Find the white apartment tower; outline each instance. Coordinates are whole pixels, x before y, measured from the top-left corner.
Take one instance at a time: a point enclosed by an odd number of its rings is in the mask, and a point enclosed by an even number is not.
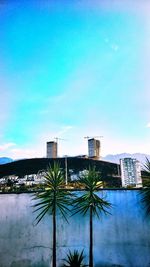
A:
[[[88,140],[88,154],[89,158],[98,159],[100,158],[100,141],[93,138],[89,139]]]
[[[57,142],[51,141],[49,142],[47,142],[47,158],[57,158]]]
[[[124,159],[120,159],[121,175],[122,187],[132,186],[137,187],[142,187],[141,170],[140,162],[135,159],[131,158],[122,158]]]

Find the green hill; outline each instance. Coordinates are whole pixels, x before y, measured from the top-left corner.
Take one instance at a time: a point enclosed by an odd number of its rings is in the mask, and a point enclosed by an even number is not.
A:
[[[65,171],[65,158],[50,159],[48,158],[34,158],[30,159],[27,159],[15,161],[2,165],[0,165],[0,178],[5,176],[12,175],[16,175],[20,177],[22,177],[27,174],[35,174],[39,172],[37,171],[44,170],[55,161],[59,162],[61,169],[62,167]],[[118,176],[118,171],[119,165],[117,164],[103,161],[87,159],[75,157],[69,157],[68,156],[67,161],[68,170],[72,170],[73,173],[78,173],[78,172],[88,168],[90,166],[95,166],[97,171],[100,171],[101,173],[102,180],[115,185],[120,185],[120,180]]]

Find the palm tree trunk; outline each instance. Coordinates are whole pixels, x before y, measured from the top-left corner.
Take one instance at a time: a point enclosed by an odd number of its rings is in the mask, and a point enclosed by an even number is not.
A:
[[[89,267],[93,267],[93,208],[94,207],[90,206],[90,241],[89,256]]]
[[[53,263],[52,266],[55,267],[56,267],[56,212],[54,208],[53,219],[53,260],[52,258]]]

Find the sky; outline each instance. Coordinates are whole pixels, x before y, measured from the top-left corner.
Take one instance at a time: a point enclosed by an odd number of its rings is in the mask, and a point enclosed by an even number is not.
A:
[[[148,1],[100,0],[63,0],[59,1],[45,0],[21,0],[1,0],[0,5],[0,157],[6,156],[15,159],[23,158],[46,157],[46,141],[53,141],[55,137],[63,139],[58,141],[58,156],[66,155],[70,156],[87,154],[87,137],[101,136],[101,156],[126,152],[131,153],[140,152],[150,154],[150,107],[149,103],[150,97],[150,77],[149,73],[150,65],[150,5]]]

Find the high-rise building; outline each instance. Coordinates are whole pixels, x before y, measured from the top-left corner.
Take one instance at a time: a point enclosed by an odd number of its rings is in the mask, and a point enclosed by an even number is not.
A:
[[[120,159],[121,175],[122,186],[124,187],[131,186],[138,187],[142,187],[141,169],[140,162],[135,159],[131,158],[122,158],[124,159]]]
[[[98,159],[99,159],[100,155],[100,141],[93,138],[89,139],[88,140],[88,154],[89,158]]]
[[[49,142],[47,142],[47,158],[57,158],[57,142],[51,141]]]

